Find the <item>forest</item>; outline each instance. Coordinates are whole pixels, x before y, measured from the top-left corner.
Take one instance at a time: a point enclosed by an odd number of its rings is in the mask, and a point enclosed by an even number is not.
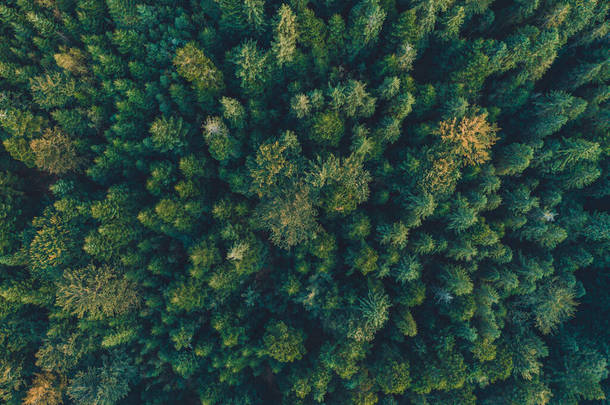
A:
[[[593,0],[0,0],[0,405],[589,405],[610,403],[610,36],[609,1]]]

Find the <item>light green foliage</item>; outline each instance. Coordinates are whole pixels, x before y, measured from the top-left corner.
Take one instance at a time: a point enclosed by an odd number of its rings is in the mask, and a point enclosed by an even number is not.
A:
[[[34,166],[35,158],[34,152],[30,149],[30,140],[36,137],[42,132],[44,121],[42,117],[34,115],[30,112],[15,110],[4,110],[0,112],[0,124],[2,128],[9,136],[2,136],[2,142],[7,152],[15,159],[21,161],[29,167]]]
[[[334,112],[330,112],[326,113],[319,113],[313,118],[313,122],[311,130],[311,137],[314,142],[320,145],[326,146],[337,147],[344,132],[344,123],[338,113]]]
[[[304,94],[298,94],[293,97],[291,101],[291,111],[296,117],[300,119],[308,116],[311,110],[311,104],[308,96]]]
[[[294,133],[286,132],[281,139],[272,143],[263,144],[259,147],[254,160],[250,165],[249,170],[253,183],[253,190],[262,195],[268,194],[277,187],[282,187],[286,181],[295,178],[298,172],[298,165],[294,158],[300,152],[300,147]]]
[[[280,362],[292,362],[301,359],[305,353],[305,349],[303,345],[303,334],[298,330],[288,326],[283,322],[279,321],[273,322],[273,321],[266,325],[263,341],[265,349],[265,353],[274,359]]]
[[[537,292],[527,299],[532,307],[536,325],[542,333],[547,334],[555,330],[561,322],[566,320],[574,315],[576,303],[575,300],[575,295],[571,288],[565,285],[558,279],[546,280],[544,284],[537,288]]]
[[[176,151],[184,147],[186,141],[186,137],[188,133],[188,125],[180,118],[171,117],[169,118],[163,117],[152,122],[149,132],[151,133],[152,146],[161,152],[167,152]]]
[[[345,215],[354,210],[357,206],[368,198],[369,192],[369,184],[371,177],[369,173],[364,169],[361,161],[354,155],[342,160],[333,155],[324,161],[318,160],[309,173],[309,181],[312,185],[320,194],[320,202],[327,212],[341,215]]]
[[[273,243],[279,246],[287,249],[311,238],[317,230],[318,226],[316,219],[317,213],[314,207],[311,196],[311,192],[307,186],[296,184],[280,192],[275,196],[262,202],[257,209],[257,221],[260,227],[267,229],[270,233],[270,237]]]
[[[390,301],[387,295],[382,292],[375,292],[369,291],[368,295],[364,298],[360,299],[357,307],[364,319],[366,325],[375,330],[379,330],[385,323],[388,319],[389,313],[389,309],[391,305]]]
[[[272,46],[277,59],[277,63],[281,66],[294,60],[296,49],[297,32],[296,17],[290,7],[283,3],[278,12],[277,21],[275,29],[275,39]]]
[[[81,318],[86,317],[93,319],[99,319],[105,317],[121,315],[135,308],[139,303],[138,295],[133,283],[123,277],[114,269],[108,266],[98,267],[91,265],[84,268],[65,272],[63,278],[58,285],[57,302],[65,311]]]
[[[33,98],[42,108],[64,107],[76,94],[76,81],[67,79],[62,75],[57,73],[55,74],[36,77],[32,79],[30,85]]]
[[[221,100],[224,118],[233,126],[240,129],[245,126],[246,113],[244,108],[238,100],[227,97],[223,97]]]
[[[384,362],[376,377],[377,382],[385,394],[403,394],[410,384],[409,364],[405,362],[399,362],[395,361]]]
[[[262,52],[255,41],[249,40],[232,50],[232,55],[231,60],[235,65],[235,76],[240,80],[242,89],[249,94],[260,94],[263,90],[265,84],[269,77],[268,55]]]
[[[202,126],[204,138],[209,148],[209,152],[213,158],[219,161],[223,161],[232,157],[236,157],[238,153],[237,145],[235,140],[229,133],[229,131],[226,125],[220,117],[214,116],[216,117],[208,117]]]
[[[183,78],[192,83],[198,92],[212,91],[216,91],[223,87],[223,74],[215,67],[213,63],[195,43],[190,42],[183,47],[177,50],[173,62],[178,72]]]

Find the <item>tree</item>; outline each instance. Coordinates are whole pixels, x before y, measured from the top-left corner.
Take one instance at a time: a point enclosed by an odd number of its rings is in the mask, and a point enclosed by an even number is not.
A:
[[[357,308],[364,320],[365,326],[373,330],[373,332],[381,329],[388,319],[389,315],[389,309],[391,305],[389,298],[385,293],[379,291],[375,292],[370,290],[368,294],[365,298],[359,299]]]
[[[321,204],[328,213],[335,213],[341,215],[345,215],[356,209],[357,206],[368,198],[369,193],[369,189],[368,185],[371,178],[370,174],[363,168],[362,163],[358,157],[353,155],[345,159],[340,159],[331,154],[324,162],[320,158],[308,174],[309,182],[319,195]]]
[[[469,206],[468,202],[465,198],[458,196],[453,205],[453,209],[447,216],[448,221],[449,219],[448,229],[453,230],[459,234],[475,224],[477,220],[476,210]]]
[[[209,151],[213,158],[219,161],[223,161],[233,157],[237,157],[239,152],[237,144],[234,138],[229,133],[229,131],[226,125],[220,117],[208,117],[203,126],[203,132],[204,138],[209,147]]]
[[[451,265],[452,266],[445,266],[442,271],[440,277],[443,281],[445,285],[445,289],[451,294],[455,296],[465,295],[472,293],[474,286],[467,271],[463,267]]]
[[[0,171],[0,217],[2,220],[0,223],[0,257],[17,250],[20,230],[22,224],[25,204],[26,202],[23,183],[21,179],[11,172],[4,172]]]
[[[547,279],[545,283],[537,288],[536,293],[527,298],[527,302],[531,305],[536,325],[542,333],[547,334],[555,331],[560,323],[574,315],[576,304],[574,291],[559,280],[557,279]]]
[[[386,17],[386,12],[380,6],[378,0],[361,0],[352,10],[350,14],[350,21],[349,36],[351,39],[350,50],[352,54],[355,54],[368,45],[376,41],[381,30],[384,21]]]
[[[344,132],[344,123],[338,113],[331,111],[329,112],[325,112],[319,113],[314,117],[310,136],[313,141],[321,145],[327,145],[333,147],[337,147]]]
[[[224,118],[234,127],[238,129],[242,129],[245,126],[246,114],[245,110],[241,103],[238,100],[226,97],[222,97],[221,101],[223,113]]]
[[[42,108],[48,109],[58,107],[63,107],[76,96],[77,90],[75,81],[67,78],[59,73],[56,73],[51,75],[39,76],[32,79],[30,85],[33,98]]]
[[[402,394],[409,388],[411,381],[408,362],[404,361],[398,356],[391,356],[387,354],[384,356],[380,356],[380,360],[376,369],[376,381],[379,385],[383,393],[388,394]],[[398,357],[398,361],[394,359]]]
[[[549,368],[549,385],[553,388],[554,398],[566,404],[577,404],[583,400],[591,401],[598,400],[605,400],[606,396],[604,390],[600,384],[608,375],[607,358],[598,351],[585,339],[578,339],[576,334],[569,332],[560,339],[558,348],[562,354],[551,361]]]
[[[456,117],[450,120],[440,122],[435,134],[440,136],[443,142],[449,146],[454,154],[464,159],[467,165],[475,165],[484,163],[490,159],[490,155],[489,150],[497,140],[496,132],[499,130],[496,124],[488,124],[487,119],[488,113],[483,113],[469,117],[464,117],[458,122]]]
[[[264,352],[272,358],[280,362],[292,362],[296,360],[300,360],[306,352],[304,345],[303,346],[304,338],[303,333],[297,329],[290,327],[281,321],[270,321],[265,328],[265,333],[263,337]]]
[[[63,397],[62,392],[64,389],[65,382],[61,382],[61,376],[60,378],[48,372],[41,374],[36,374],[32,386],[28,391],[22,405],[58,405],[63,403],[62,398]]]
[[[136,369],[124,354],[120,353],[112,353],[110,357],[106,356],[102,356],[102,365],[94,368],[89,368],[84,371],[79,371],[70,382],[67,391],[71,399],[78,405],[92,404],[107,405],[112,405],[116,403],[127,395],[129,391],[129,385],[136,375]]]
[[[173,117],[167,118],[164,116],[155,120],[150,127],[152,146],[157,150],[164,153],[173,151],[177,152],[186,146],[186,137],[189,131],[188,126],[181,117],[177,118]]]
[[[222,72],[218,70],[214,64],[194,42],[190,42],[183,47],[178,49],[174,58],[173,63],[179,73],[183,78],[192,83],[196,90],[201,93],[210,92],[218,92],[223,86],[223,77]]]
[[[99,266],[90,265],[81,269],[66,272],[58,285],[57,296],[57,303],[67,312],[80,318],[87,317],[91,319],[102,319],[102,318],[122,315],[132,310],[138,306],[140,300],[133,282],[123,277],[113,268],[107,265]]]
[[[457,181],[461,175],[458,170],[460,165],[453,156],[446,154],[437,155],[430,150],[426,155],[426,170],[421,173],[419,184],[421,191],[428,194],[433,194],[445,191],[451,191]]]
[[[534,152],[532,148],[525,144],[517,143],[513,143],[501,149],[499,156],[497,158],[497,162],[495,165],[497,175],[517,175],[521,173],[530,165]]]
[[[71,48],[61,47],[62,52],[54,54],[53,56],[58,66],[67,71],[75,75],[84,75],[88,73],[88,70],[86,66],[86,55],[80,49],[76,48]]]
[[[263,0],[244,0],[242,5],[243,9],[243,13],[245,16],[246,23],[256,32],[260,32],[265,28],[266,24],[264,13],[264,8],[265,4]]]
[[[422,267],[421,263],[417,259],[417,257],[411,255],[407,255],[400,260],[395,269],[395,276],[396,280],[403,284],[407,282],[415,280],[420,277],[421,273]]]
[[[248,40],[233,49],[229,58],[236,67],[235,72],[236,78],[240,80],[240,85],[245,92],[250,95],[257,95],[262,93],[265,85],[269,78],[268,55],[260,51],[256,42],[252,40]]]
[[[311,192],[307,186],[303,184],[295,184],[284,190],[279,190],[276,194],[261,202],[257,208],[257,213],[256,220],[260,223],[256,225],[271,232],[270,238],[273,243],[280,247],[287,249],[306,241],[310,239],[316,234],[318,227],[316,220],[317,213],[314,207],[311,197]]]
[[[610,243],[608,132],[610,128],[607,3],[599,0],[532,1],[374,0],[216,0],[192,1],[80,0],[0,0],[0,207],[0,403],[139,404],[332,404],[529,405],[604,401],[607,374]]]
[[[349,118],[366,118],[372,116],[375,110],[376,99],[369,94],[366,89],[366,84],[362,82],[354,80],[350,80],[346,85],[339,86],[331,90],[331,107],[337,109],[342,109]]]
[[[12,158],[23,162],[27,167],[33,167],[35,164],[36,157],[30,146],[31,139],[42,133],[44,127],[45,121],[43,117],[35,115],[28,111],[12,110],[0,112],[0,124],[8,136],[2,135],[4,148],[10,154]]]
[[[580,139],[563,138],[561,141],[555,140],[550,141],[547,152],[542,152],[539,159],[539,163],[544,171],[553,174],[558,173],[575,166],[580,162],[595,161],[599,158],[601,151],[598,143]]]
[[[283,66],[285,64],[293,61],[295,56],[296,51],[297,29],[296,16],[288,5],[282,4],[278,10],[276,26],[275,27],[275,37],[272,48],[276,56],[277,62],[279,66]]]
[[[538,95],[533,103],[534,109],[534,123],[531,130],[534,137],[539,139],[550,135],[558,131],[569,121],[575,118],[583,112],[587,105],[586,101],[561,91],[553,91],[545,95]]]

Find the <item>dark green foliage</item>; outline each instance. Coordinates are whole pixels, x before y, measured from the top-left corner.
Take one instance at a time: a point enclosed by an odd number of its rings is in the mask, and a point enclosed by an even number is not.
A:
[[[204,404],[209,405],[317,404],[392,405],[582,405],[609,401],[610,309],[609,129],[608,4],[600,0],[527,1],[267,0],[138,1],[134,0],[3,0],[0,9],[0,403],[10,405]]]
[[[75,404],[81,405],[96,403],[102,405],[107,405],[114,404],[126,396],[129,391],[129,384],[135,376],[135,368],[129,361],[124,354],[115,354],[110,358],[103,358],[101,367],[91,368],[77,373],[70,383],[67,389],[68,396],[73,400]]]

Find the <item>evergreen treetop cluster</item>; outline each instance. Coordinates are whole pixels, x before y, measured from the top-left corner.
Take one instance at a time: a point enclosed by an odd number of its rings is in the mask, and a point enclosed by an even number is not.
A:
[[[609,401],[610,311],[609,118],[610,114],[609,3],[599,0],[3,0],[0,9],[0,403],[11,405],[201,404],[206,405],[310,404],[397,405],[568,405]]]

